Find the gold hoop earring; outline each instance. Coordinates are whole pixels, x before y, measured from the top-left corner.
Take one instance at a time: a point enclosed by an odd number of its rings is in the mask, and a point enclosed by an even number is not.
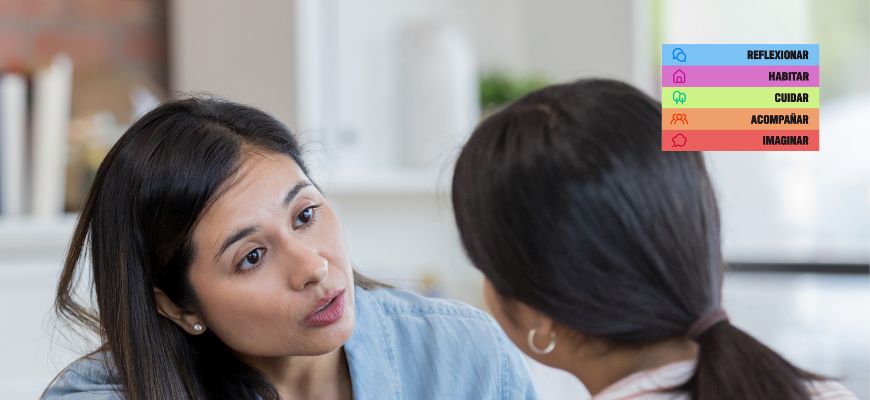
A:
[[[550,341],[547,346],[543,349],[538,348],[535,344],[534,339],[536,335],[536,329],[530,329],[527,339],[528,345],[532,351],[536,354],[543,355],[551,353],[554,349],[556,345],[556,335],[555,331],[551,331],[549,335],[550,337]]]

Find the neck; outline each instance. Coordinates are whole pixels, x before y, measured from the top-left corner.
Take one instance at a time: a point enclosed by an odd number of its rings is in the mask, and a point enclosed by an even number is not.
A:
[[[276,388],[281,398],[285,400],[298,399],[352,399],[352,394],[349,367],[342,346],[333,352],[317,356],[267,357],[244,357],[243,361],[259,370]]]
[[[598,347],[589,349],[578,349],[573,353],[577,356],[571,358],[570,365],[566,369],[580,379],[593,396],[620,380],[634,373],[655,368],[679,361],[694,360],[697,356],[698,349],[697,344],[686,338],[676,338],[639,346],[612,348],[605,348],[589,344],[583,347]]]

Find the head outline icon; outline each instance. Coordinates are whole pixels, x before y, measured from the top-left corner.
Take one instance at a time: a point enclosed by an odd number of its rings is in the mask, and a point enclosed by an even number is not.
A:
[[[679,62],[686,62],[687,56],[683,49],[679,47],[673,49],[672,54],[672,59],[674,59],[678,61]]]

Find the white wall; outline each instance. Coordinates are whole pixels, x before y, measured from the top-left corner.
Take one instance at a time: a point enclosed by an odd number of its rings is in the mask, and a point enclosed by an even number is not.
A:
[[[611,78],[641,84],[633,81],[633,68],[636,63],[646,63],[646,59],[636,59],[644,54],[634,52],[633,40],[635,29],[633,15],[635,9],[632,1],[577,1],[546,0],[523,2],[523,21],[526,26],[526,56],[524,67],[529,70],[542,71],[557,81],[568,81],[590,76]]]
[[[711,176],[716,187],[721,209],[725,258],[731,261],[771,262],[868,263],[870,259],[870,159],[867,155],[867,128],[870,124],[870,90],[857,87],[854,95],[836,98],[823,96],[820,106],[820,152],[705,152]],[[792,1],[786,6],[777,0],[736,0],[725,2],[701,2],[689,0],[664,0],[662,14],[663,43],[819,43],[822,54],[830,44],[816,30],[826,28],[814,22],[810,0]],[[863,71],[870,70],[865,57],[855,57],[864,62]],[[854,48],[855,52],[865,52],[869,49]],[[825,93],[825,82],[821,82],[821,92]],[[832,66],[821,64],[822,71]]]
[[[865,399],[870,395],[870,314],[866,311],[870,303],[870,278],[866,275],[755,273],[726,273],[723,296],[724,305],[734,325],[746,331],[798,366],[817,373],[837,378],[860,398]]]
[[[285,121],[292,121],[296,114],[294,73],[296,66],[294,31],[295,1],[285,0],[260,0],[253,2],[226,0],[185,0],[169,2],[170,83],[172,92],[206,92],[261,107]]]
[[[55,291],[63,260],[65,247],[72,233],[73,218],[67,217],[58,223],[51,221],[0,220],[0,319],[3,323],[0,333],[0,389],[3,399],[35,399],[60,369],[92,348],[76,337],[66,338],[71,331],[57,324],[52,308]]]
[[[401,98],[400,78],[403,65],[400,43],[403,31],[416,24],[437,22],[454,27],[463,33],[474,50],[481,71],[500,70],[518,74],[540,74],[556,81],[566,81],[589,76],[609,77],[631,81],[634,77],[632,2],[569,2],[553,0],[535,1],[526,0],[430,1],[375,0],[371,1],[333,0],[321,3],[321,10],[334,10],[333,16],[324,18],[322,50],[324,69],[334,74],[334,79],[327,78],[320,89],[327,92],[300,96],[300,103],[310,96],[323,96],[333,100],[322,103],[326,109],[316,113],[322,121],[308,121],[299,128],[316,140],[327,143],[332,150],[331,161],[339,168],[390,168],[399,164],[401,147],[400,115],[403,103],[415,100]],[[352,141],[357,145],[341,145]],[[347,139],[333,139],[330,135]]]

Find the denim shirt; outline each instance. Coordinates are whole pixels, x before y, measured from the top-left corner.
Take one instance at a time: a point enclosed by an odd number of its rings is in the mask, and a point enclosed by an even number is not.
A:
[[[538,398],[520,353],[489,316],[477,309],[454,301],[426,298],[410,292],[393,289],[366,290],[355,286],[356,325],[351,337],[344,346],[352,380],[353,398],[357,400],[401,400],[446,399],[452,400],[515,399],[529,400]],[[103,361],[107,354],[97,353],[76,361],[63,370],[45,392],[43,399],[84,400],[104,400],[121,398],[115,393],[119,388],[118,382],[111,382]]]

